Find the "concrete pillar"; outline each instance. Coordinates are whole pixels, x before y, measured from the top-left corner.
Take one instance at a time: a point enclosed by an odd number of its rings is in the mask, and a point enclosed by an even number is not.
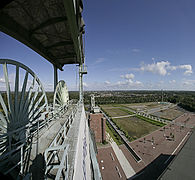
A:
[[[54,93],[58,82],[58,74],[57,70],[58,72],[57,66],[54,65]]]

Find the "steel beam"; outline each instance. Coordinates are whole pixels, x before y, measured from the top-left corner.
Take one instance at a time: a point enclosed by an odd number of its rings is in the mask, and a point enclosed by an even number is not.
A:
[[[83,65],[81,63],[79,66],[79,101],[82,102],[83,102],[83,76],[82,69]]]
[[[58,70],[57,66],[54,65],[53,68],[54,66],[54,93],[56,88],[58,81],[58,75],[57,68]]]
[[[73,42],[70,40],[66,40],[68,41],[64,41],[58,42],[49,46],[48,46],[44,48],[48,49],[54,48],[67,45],[73,45]],[[75,55],[75,54],[74,53],[74,55]]]
[[[77,21],[76,14],[74,7],[73,0],[63,0],[64,6],[67,16],[67,18],[70,30],[71,36],[73,40],[75,50],[77,54],[77,58],[79,62],[79,63],[83,63],[82,60],[81,45],[79,39],[79,29]]]
[[[15,21],[8,15],[3,12],[0,12],[0,30],[5,33],[9,35],[18,40],[26,45],[31,48],[39,54],[45,58],[53,64],[57,66],[61,71],[62,69],[62,65],[59,63],[53,60],[54,59],[55,59],[53,55],[35,38],[31,36],[30,35],[28,30],[23,27]]]
[[[34,32],[41,29],[54,24],[61,22],[67,21],[67,19],[64,15],[64,17],[57,17],[49,19],[46,21],[42,23],[35,28],[29,33],[31,34],[32,36]]]

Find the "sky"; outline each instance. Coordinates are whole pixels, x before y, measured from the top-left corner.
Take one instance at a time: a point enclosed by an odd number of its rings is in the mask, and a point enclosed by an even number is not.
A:
[[[84,8],[83,15],[86,26],[85,27],[85,60],[88,67],[88,74],[84,76],[84,89],[87,90],[183,90],[195,90],[195,22],[195,0],[100,0],[96,1],[92,0],[83,0],[84,4]],[[0,58],[7,58],[19,61],[31,68],[38,76],[46,90],[53,90],[53,68],[51,64],[43,58],[24,45],[10,37],[0,32]],[[63,72],[59,72],[59,79],[63,79],[67,84],[69,90],[78,90],[78,68],[74,65],[66,65]],[[2,77],[0,77],[0,88],[3,84]]]

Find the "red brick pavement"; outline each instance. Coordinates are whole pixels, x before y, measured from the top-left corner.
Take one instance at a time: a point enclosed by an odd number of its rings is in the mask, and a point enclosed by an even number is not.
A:
[[[122,169],[116,156],[111,146],[109,147],[107,147],[98,149],[98,152],[97,157],[99,166],[102,176],[103,179],[108,180],[126,180],[126,177],[123,170]],[[119,174],[120,171],[120,176]],[[121,179],[120,177],[121,174]]]
[[[130,153],[124,145],[121,145],[120,148],[123,152],[135,171],[138,172],[148,165],[149,164],[161,154],[166,154],[171,155],[178,146],[180,144],[178,149],[177,150],[174,154],[175,154],[179,151],[189,136],[188,133],[192,129],[184,127],[183,128],[175,124],[171,125],[171,124],[165,126],[165,129],[161,128],[157,130],[146,136],[129,143],[131,146],[138,154],[142,159],[142,161],[138,163],[134,160]],[[185,113],[185,114],[179,117],[174,122],[185,123],[186,121],[186,125],[195,126],[195,115]],[[174,134],[174,140],[170,137],[170,133]],[[180,145],[181,141],[182,141],[187,134],[187,138],[181,143]]]

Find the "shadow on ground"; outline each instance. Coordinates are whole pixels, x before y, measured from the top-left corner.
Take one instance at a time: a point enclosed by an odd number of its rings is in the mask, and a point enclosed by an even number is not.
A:
[[[154,180],[158,179],[158,177],[162,174],[169,164],[173,159],[175,156],[176,155],[172,155],[160,154],[158,157],[147,166],[139,172],[132,177],[127,180]]]
[[[30,172],[32,175],[32,180],[42,180],[44,179],[45,165],[44,156],[42,154],[38,154],[34,160],[33,161],[31,166],[30,167]]]

